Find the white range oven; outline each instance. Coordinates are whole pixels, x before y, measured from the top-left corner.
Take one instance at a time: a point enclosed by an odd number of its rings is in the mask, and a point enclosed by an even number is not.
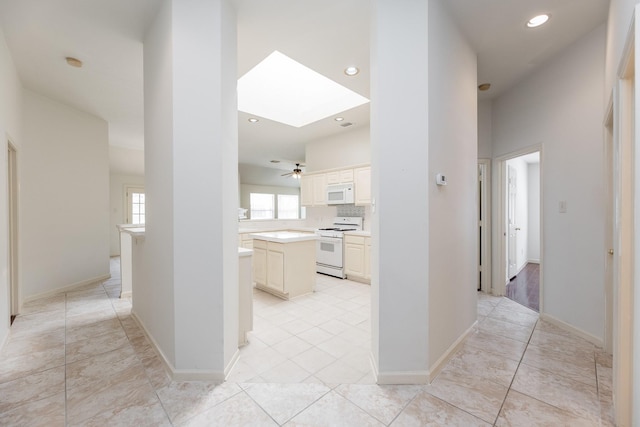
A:
[[[358,231],[362,230],[362,223],[363,219],[360,217],[335,217],[331,227],[323,228],[316,230],[316,234],[320,236],[316,244],[317,245],[316,256],[317,272],[344,279],[346,277],[344,273],[344,264],[343,237],[345,231]]]

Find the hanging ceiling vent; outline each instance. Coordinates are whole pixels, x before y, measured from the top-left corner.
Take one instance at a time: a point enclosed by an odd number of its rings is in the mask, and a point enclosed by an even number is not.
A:
[[[347,123],[341,123],[340,126],[344,127],[348,127],[354,124],[350,122],[345,122]]]

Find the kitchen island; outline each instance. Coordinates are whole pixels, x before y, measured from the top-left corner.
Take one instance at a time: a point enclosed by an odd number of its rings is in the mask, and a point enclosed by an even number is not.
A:
[[[316,270],[316,241],[318,237],[312,233],[279,231],[275,232],[256,233],[249,235],[253,240],[253,251],[254,279],[258,288],[281,298],[287,299],[313,292],[315,284]]]

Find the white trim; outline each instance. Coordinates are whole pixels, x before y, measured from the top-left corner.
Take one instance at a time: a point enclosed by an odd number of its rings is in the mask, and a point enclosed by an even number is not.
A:
[[[603,340],[600,338],[590,334],[567,323],[551,315],[542,312],[539,316],[540,320],[547,322],[562,329],[580,337],[590,342],[598,347],[603,348]]]
[[[478,165],[483,168],[483,176],[482,191],[484,196],[481,203],[481,209],[483,214],[482,233],[482,246],[481,251],[482,255],[481,284],[481,291],[490,293],[493,285],[492,282],[492,227],[491,190],[492,186],[491,163],[491,159],[478,159]]]
[[[145,327],[143,323],[132,309],[131,316],[143,332],[161,361],[166,373],[172,381],[208,381],[220,384],[224,382],[231,371],[239,359],[240,355],[239,349],[236,351],[232,358],[223,371],[213,370],[192,370],[176,369],[170,361],[166,357],[155,340]]]
[[[429,384],[433,381],[446,365],[450,360],[458,351],[462,346],[464,342],[477,326],[478,322],[476,320],[445,352],[431,367],[429,373]]]
[[[372,351],[370,354],[370,364],[377,384],[382,385],[395,385],[428,384],[432,382],[462,346],[467,338],[477,326],[477,321],[475,321],[472,326],[465,331],[432,366],[430,370],[418,371],[396,371],[382,372],[378,371]]]
[[[536,144],[495,158],[497,179],[495,186],[498,192],[497,199],[498,212],[494,215],[496,222],[495,226],[493,246],[495,249],[493,253],[494,258],[493,262],[497,267],[498,273],[493,275],[493,280],[492,293],[496,296],[504,296],[506,288],[510,278],[505,278],[506,274],[506,230],[505,225],[506,197],[506,162],[511,159],[535,152],[540,152],[540,192],[539,196],[540,200],[540,247],[544,249],[544,154],[544,148],[543,144]],[[544,300],[543,265],[544,253],[541,249],[539,264],[540,264],[539,285],[539,309],[540,313],[544,313]]]
[[[540,260],[538,259],[531,259],[527,260],[527,263],[540,264]]]
[[[80,288],[91,284],[103,282],[111,278],[111,274],[106,274],[93,278],[85,280],[66,286],[49,291],[29,296],[24,298],[22,305],[31,301],[52,296],[62,293],[78,290]]]

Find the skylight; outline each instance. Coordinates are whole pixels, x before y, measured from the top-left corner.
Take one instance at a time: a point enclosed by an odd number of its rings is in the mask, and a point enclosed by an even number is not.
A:
[[[238,80],[238,109],[244,112],[296,127],[301,127],[319,120],[367,103],[368,99],[337,83],[277,51],[275,51]]]

